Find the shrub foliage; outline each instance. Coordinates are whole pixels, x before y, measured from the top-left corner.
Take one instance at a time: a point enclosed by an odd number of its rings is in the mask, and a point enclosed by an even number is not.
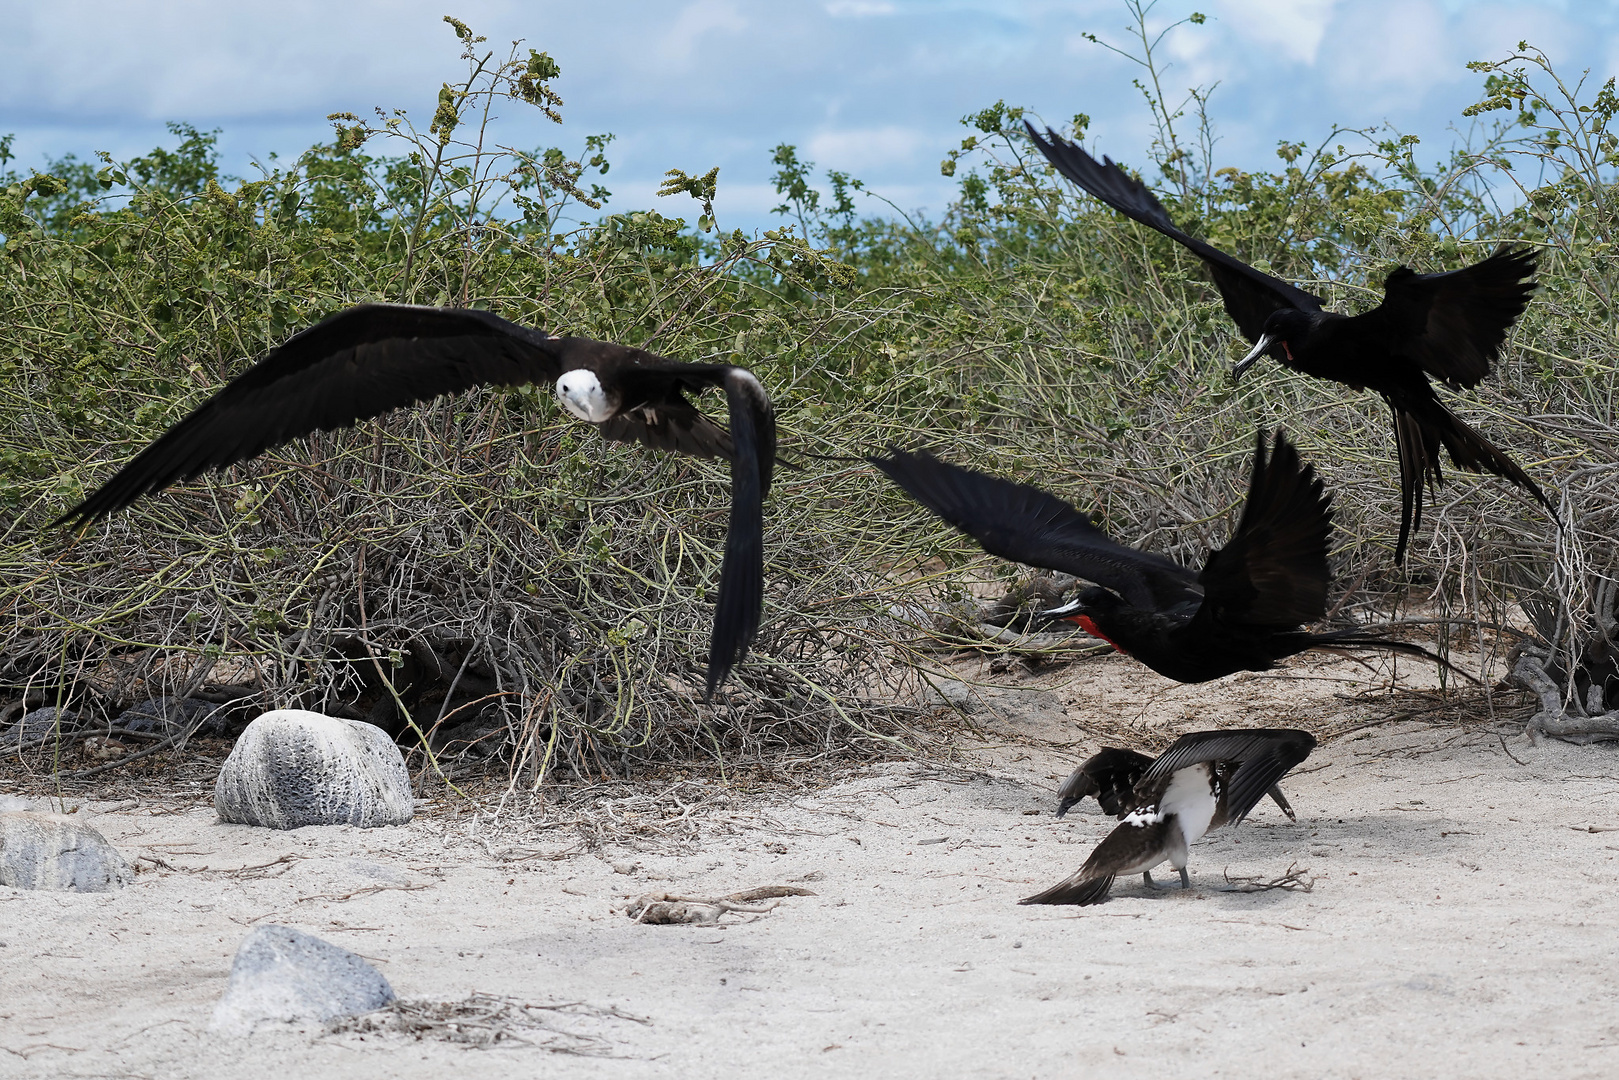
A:
[[[715,221],[718,176],[671,171],[662,193],[699,211],[694,224],[658,208],[593,217],[608,195],[608,134],[525,151],[498,143],[502,110],[534,108],[562,124],[559,64],[532,49],[497,57],[469,28],[452,19],[467,77],[444,87],[425,133],[404,112],[333,116],[334,139],[249,181],[221,176],[212,133],[174,124],[176,145],[127,162],[63,160],[42,172],[0,174],[0,599],[12,614],[0,631],[0,697],[69,705],[99,723],[140,697],[234,686],[253,707],[312,707],[493,750],[524,783],[557,769],[602,776],[648,761],[865,752],[904,737],[931,604],[976,576],[1015,576],[881,485],[859,458],[890,442],[931,445],[950,458],[1046,484],[1096,512],[1116,535],[1189,560],[1223,541],[1256,427],[1287,426],[1335,492],[1342,611],[1387,611],[1419,599],[1448,617],[1503,623],[1520,603],[1569,671],[1614,621],[1594,602],[1615,567],[1614,428],[1614,88],[1566,84],[1533,48],[1478,66],[1483,92],[1445,162],[1424,166],[1414,139],[1387,132],[1332,131],[1319,145],[1280,142],[1274,172],[1216,169],[1203,93],[1171,110],[1153,78],[1140,84],[1160,124],[1154,159],[1139,166],[1185,229],[1353,310],[1376,303],[1387,270],[1455,268],[1510,240],[1541,249],[1541,288],[1487,385],[1452,404],[1564,501],[1565,531],[1494,479],[1451,476],[1402,575],[1388,561],[1399,506],[1389,425],[1380,402],[1270,366],[1235,389],[1228,366],[1244,350],[1196,258],[1067,187],[1021,136],[1022,110],[1001,102],[963,119],[968,133],[942,164],[960,194],[937,220],[857,212],[871,194],[852,176],[817,172],[788,145],[775,151],[783,227],[748,237]],[[766,625],[754,652],[712,707],[696,696],[730,495],[724,466],[609,445],[559,413],[548,387],[481,391],[298,444],[156,497],[77,536],[45,525],[264,350],[334,310],[369,300],[478,306],[545,329],[632,344],[678,358],[747,363],[773,390],[788,460],[768,507]]]

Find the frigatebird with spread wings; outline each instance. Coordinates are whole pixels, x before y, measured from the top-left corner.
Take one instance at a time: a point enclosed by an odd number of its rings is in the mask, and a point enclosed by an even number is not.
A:
[[[1331,575],[1327,564],[1332,508],[1323,485],[1280,430],[1267,457],[1263,432],[1258,433],[1248,493],[1239,522],[1224,548],[1210,553],[1200,571],[1111,540],[1086,514],[1046,491],[945,463],[925,451],[893,451],[870,460],[919,503],[976,540],[990,554],[1094,582],[1070,603],[1042,614],[1071,621],[1168,678],[1187,683],[1205,682],[1242,670],[1266,671],[1278,660],[1309,649],[1379,648],[1444,661],[1416,644],[1384,638],[1357,628],[1310,633],[1300,626],[1324,618]]]
[[[1442,484],[1441,447],[1461,469],[1496,474],[1534,496],[1556,520],[1556,509],[1520,465],[1446,408],[1430,381],[1430,375],[1453,389],[1473,388],[1485,377],[1534,289],[1535,254],[1531,249],[1503,247],[1482,260],[1454,271],[1421,275],[1401,265],[1384,280],[1384,298],[1376,308],[1352,317],[1324,310],[1322,298],[1253,267],[1180,230],[1151,191],[1104,156],[1102,164],[1049,129],[1044,136],[1024,122],[1032,142],[1063,175],[1106,205],[1184,245],[1206,263],[1228,313],[1254,348],[1232,369],[1237,379],[1264,354],[1301,373],[1380,393],[1393,413],[1400,476],[1401,522],[1394,560],[1402,563],[1411,533],[1420,527],[1424,486]]]
[[[762,501],[769,491],[777,452],[773,405],[757,377],[741,366],[674,361],[634,348],[578,337],[555,337],[479,310],[367,303],[339,312],[291,337],[195,409],[55,523],[79,524],[107,516],[179,480],[238,463],[313,432],[339,429],[399,409],[480,386],[552,384],[566,411],[597,426],[605,438],[698,457],[727,459],[731,466],[733,501],[708,659],[708,695],[742,659],[758,629],[762,605]],[[684,395],[721,388],[729,401],[729,431],[716,425]]]

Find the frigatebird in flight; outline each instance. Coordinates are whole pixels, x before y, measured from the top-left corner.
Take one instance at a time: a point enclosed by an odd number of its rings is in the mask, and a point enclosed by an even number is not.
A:
[[[398,409],[480,386],[550,384],[569,413],[596,425],[606,438],[699,457],[728,459],[731,466],[733,499],[708,660],[707,695],[740,663],[758,629],[762,604],[762,501],[769,491],[776,454],[775,416],[768,395],[752,372],[729,364],[681,363],[637,349],[579,337],[555,337],[475,309],[366,303],[334,314],[274,348],[141,452],[101,487],[53,524],[79,524],[107,516],[174,482],[243,461],[312,432],[341,429]],[[720,387],[729,399],[729,432],[716,425],[684,396]]]
[[[1126,791],[1116,792],[1110,812],[1121,821],[1093,852],[1079,871],[1047,890],[1019,901],[1023,904],[1095,904],[1104,901],[1116,876],[1141,872],[1147,885],[1153,886],[1150,870],[1167,859],[1179,873],[1183,889],[1191,886],[1186,868],[1189,846],[1211,829],[1240,823],[1267,793],[1278,796],[1277,781],[1312,752],[1317,742],[1309,733],[1294,729],[1234,729],[1194,733],[1183,736],[1141,772]],[[1291,819],[1294,815],[1284,800],[1278,800]]]
[[[1450,667],[1422,646],[1380,637],[1357,628],[1312,633],[1299,627],[1325,616],[1330,574],[1327,562],[1331,524],[1331,503],[1312,467],[1302,463],[1293,444],[1278,430],[1268,458],[1263,433],[1258,433],[1247,499],[1239,522],[1224,548],[1211,552],[1198,572],[1165,557],[1118,544],[1075,507],[1043,490],[948,464],[923,451],[898,451],[869,459],[918,502],[977,541],[989,554],[1093,581],[1070,603],[1042,613],[1071,621],[1168,678],[1187,683],[1205,682],[1241,670],[1267,671],[1278,660],[1309,649],[1378,648],[1418,655]]]
[[[1393,413],[1400,473],[1401,525],[1394,558],[1402,563],[1410,534],[1420,527],[1424,487],[1442,485],[1440,450],[1444,448],[1458,467],[1502,477],[1534,496],[1556,520],[1556,509],[1523,469],[1444,406],[1430,381],[1430,375],[1455,390],[1475,387],[1485,376],[1534,289],[1535,254],[1527,248],[1501,248],[1483,260],[1454,271],[1421,275],[1402,265],[1386,276],[1382,303],[1355,317],[1324,311],[1323,299],[1251,266],[1178,229],[1152,191],[1104,156],[1102,164],[1049,129],[1043,137],[1025,120],[1030,140],[1063,175],[1100,201],[1185,246],[1206,263],[1230,316],[1254,347],[1232,370],[1236,380],[1264,354],[1301,373],[1380,393]]]

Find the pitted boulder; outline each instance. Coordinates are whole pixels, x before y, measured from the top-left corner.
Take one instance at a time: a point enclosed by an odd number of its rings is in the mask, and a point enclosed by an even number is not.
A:
[[[356,954],[287,926],[269,924],[255,927],[243,940],[234,958],[225,994],[213,1011],[212,1030],[228,1034],[248,1035],[260,1024],[323,1022],[376,1010],[395,1000],[396,995],[385,977]]]
[[[382,730],[370,724],[299,710],[277,710],[259,716],[243,732],[225,763],[216,782],[215,805],[221,821],[280,829],[343,824],[367,827],[405,824],[414,816],[409,776],[400,750]]]
[[[0,884],[20,889],[89,892],[111,892],[124,886],[131,878],[130,866],[122,856],[98,831],[70,817],[46,813],[22,811],[0,813]]]

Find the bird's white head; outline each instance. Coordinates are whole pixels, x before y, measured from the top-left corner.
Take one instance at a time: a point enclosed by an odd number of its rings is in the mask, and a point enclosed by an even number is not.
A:
[[[556,392],[561,405],[576,417],[592,423],[602,423],[611,417],[611,409],[597,376],[592,372],[582,369],[575,369],[564,373],[556,382]]]

